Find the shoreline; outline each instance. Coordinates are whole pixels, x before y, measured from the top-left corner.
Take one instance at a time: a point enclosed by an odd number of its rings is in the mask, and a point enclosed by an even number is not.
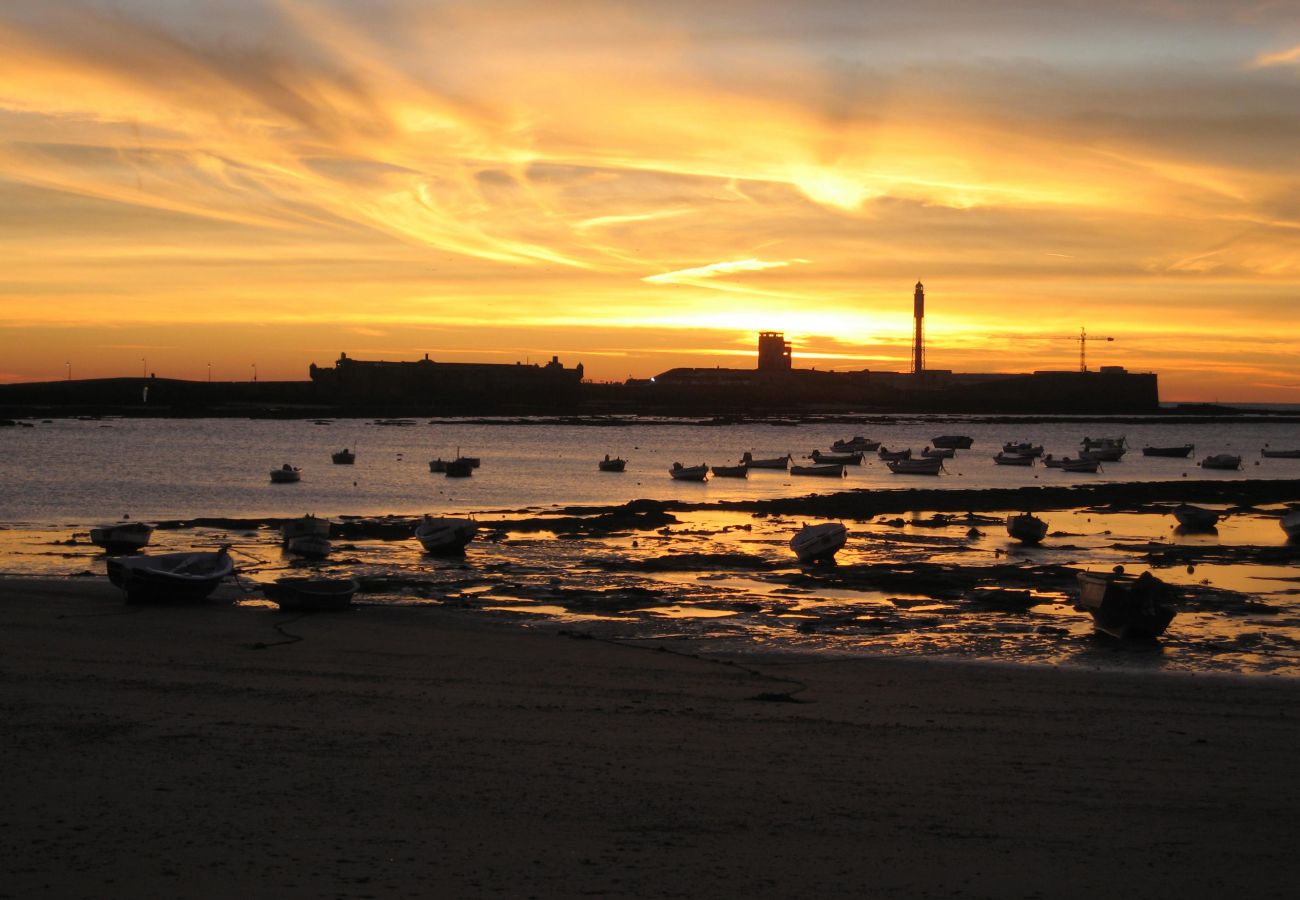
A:
[[[4,889],[13,896],[397,896],[737,896],[1046,896],[1084,897],[1121,889],[1147,896],[1216,897],[1231,889],[1262,897],[1289,896],[1298,868],[1285,838],[1300,822],[1300,791],[1289,767],[1300,733],[1296,681],[968,664],[914,659],[806,657],[760,653],[715,657],[562,637],[550,628],[497,627],[444,607],[369,608],[349,615],[308,617],[217,605],[125,608],[104,582],[35,583],[0,581],[0,681],[8,725],[0,737],[5,750]]]

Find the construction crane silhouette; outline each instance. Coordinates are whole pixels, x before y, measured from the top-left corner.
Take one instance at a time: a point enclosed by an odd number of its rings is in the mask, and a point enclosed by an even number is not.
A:
[[[1085,328],[1081,327],[1079,336],[1071,339],[1079,341],[1080,365],[1080,371],[1085,373],[1088,371],[1086,363],[1086,347],[1088,341],[1102,341],[1111,342],[1115,340],[1113,337],[1087,336]]]

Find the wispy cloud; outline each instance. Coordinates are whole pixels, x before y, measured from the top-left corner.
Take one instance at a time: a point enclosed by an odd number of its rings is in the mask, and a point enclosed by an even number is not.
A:
[[[702,280],[743,273],[755,272],[790,266],[792,261],[766,261],[752,258],[740,260],[720,262],[644,277],[643,281],[655,284],[688,284],[698,282]]]

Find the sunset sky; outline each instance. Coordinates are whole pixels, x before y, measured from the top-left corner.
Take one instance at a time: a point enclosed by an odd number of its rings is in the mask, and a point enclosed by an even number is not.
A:
[[[0,382],[134,375],[219,379],[299,379],[344,351],[355,358],[583,362],[591,379],[620,380],[683,365],[753,366],[756,331],[785,331],[801,368],[907,370],[913,283],[926,283],[929,366],[967,372],[1078,368],[1078,330],[1115,341],[1089,343],[1089,363],[1158,372],[1164,400],[1300,401],[1300,1],[1089,0],[1085,2],[897,0],[546,0],[11,0],[0,5]]]

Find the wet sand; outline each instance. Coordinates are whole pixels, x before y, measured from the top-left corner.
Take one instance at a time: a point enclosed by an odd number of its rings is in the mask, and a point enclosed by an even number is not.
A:
[[[128,607],[102,579],[0,581],[0,759],[0,896],[662,897],[666,896],[1095,897],[1102,892],[1148,897],[1291,896],[1300,870],[1292,849],[1300,818],[1298,680],[750,653],[712,658],[692,655],[689,642],[624,644],[566,636],[557,625],[506,628],[454,608],[373,606],[338,615],[302,617],[220,603],[178,608]]]

